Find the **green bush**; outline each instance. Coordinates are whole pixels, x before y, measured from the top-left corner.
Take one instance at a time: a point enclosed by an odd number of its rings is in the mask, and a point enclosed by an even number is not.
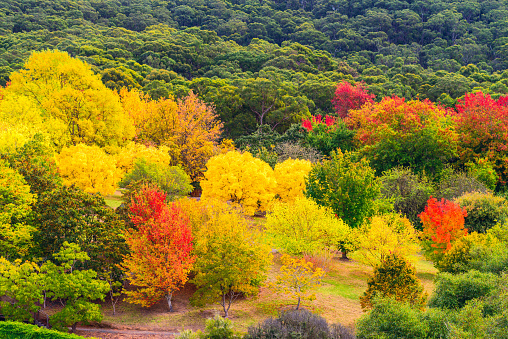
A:
[[[467,210],[467,215],[465,219],[465,227],[471,232],[485,233],[489,229],[496,225],[499,222],[504,223],[508,217],[508,204],[505,198],[486,193],[473,192],[471,193],[466,193],[453,201]]]
[[[180,333],[175,339],[230,339],[241,338],[234,333],[232,323],[229,319],[217,315],[213,318],[206,319],[205,332],[198,331],[193,333],[191,330],[185,330]]]
[[[429,303],[429,306],[447,309],[458,309],[464,307],[467,301],[488,296],[496,289],[498,280],[497,275],[490,273],[484,273],[474,270],[472,270],[465,273],[454,275],[444,272],[437,275],[435,285],[435,291]]]
[[[507,243],[498,243],[487,246],[481,244],[472,247],[470,251],[471,259],[468,263],[467,267],[482,272],[499,274],[500,273],[508,270],[508,258]]]
[[[414,227],[420,230],[422,229],[421,219],[417,216],[424,211],[427,202],[434,191],[433,185],[422,175],[416,175],[408,168],[397,167],[383,173],[383,175],[380,179],[381,183],[381,194],[384,198],[393,202],[395,211],[404,215],[410,220]]]
[[[478,158],[475,162],[471,162],[465,163],[469,174],[476,178],[481,182],[486,185],[489,189],[494,190],[496,186],[498,180],[498,176],[496,172],[492,163],[486,158]]]
[[[25,323],[7,321],[3,322],[0,321],[0,338],[5,339],[74,339],[85,338],[80,336],[73,334],[64,333],[39,327],[34,325],[25,324]]]
[[[435,193],[435,197],[439,199],[443,198],[451,201],[465,194],[465,193],[476,192],[484,193],[486,194],[491,192],[486,185],[481,182],[475,177],[469,174],[463,173],[453,173],[443,177],[439,184],[437,189]]]

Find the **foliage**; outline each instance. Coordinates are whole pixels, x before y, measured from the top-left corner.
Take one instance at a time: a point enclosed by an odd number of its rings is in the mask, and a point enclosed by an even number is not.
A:
[[[96,146],[89,146],[80,143],[76,145],[63,148],[61,152],[56,158],[59,174],[63,180],[63,184],[69,186],[74,185],[89,193],[100,193],[104,195],[111,194],[116,190],[118,181],[121,179],[121,172],[116,166],[116,162],[114,158],[106,154],[103,149]]]
[[[316,339],[355,339],[354,335],[341,324],[328,325],[325,319],[305,309],[300,310],[288,310],[280,313],[276,319],[270,318],[254,326],[249,326],[248,333],[245,337],[247,339],[264,339],[273,338],[288,339],[297,337],[301,338]]]
[[[334,247],[341,243],[347,242],[350,237],[350,230],[348,226],[343,223],[341,219],[336,218],[332,210],[328,208],[319,206],[312,200],[302,197],[290,203],[274,203],[267,215],[267,220],[265,226],[265,232],[272,242],[278,248],[283,248],[287,253],[294,254],[311,253],[325,247]]]
[[[360,298],[360,302],[363,309],[368,309],[373,307],[373,301],[376,296],[393,298],[397,301],[409,303],[412,307],[423,308],[427,299],[427,295],[423,290],[423,286],[416,276],[416,269],[403,258],[394,254],[389,254],[382,261],[380,265],[375,268],[373,277],[369,279],[367,291]]]
[[[233,329],[233,325],[231,321],[227,318],[223,318],[217,314],[214,318],[210,318],[206,320],[205,328],[205,332],[197,331],[198,332],[193,332],[189,330],[182,331],[175,339],[229,339],[240,338],[240,336],[235,335]]]
[[[274,190],[276,186],[276,182],[272,170],[268,164],[261,160],[253,157],[250,153],[246,152],[242,153],[232,151],[225,154],[218,155],[211,158],[207,163],[207,170],[204,174],[205,178],[201,183],[203,191],[202,197],[205,198],[211,197],[220,199],[224,201],[230,201],[237,206],[241,206],[247,215],[254,215],[256,211],[264,211],[274,196]]]
[[[280,272],[275,281],[271,286],[277,291],[298,299],[296,309],[298,311],[302,299],[311,301],[316,298],[315,294],[309,292],[320,285],[325,272],[320,267],[314,267],[313,263],[309,262],[302,258],[294,258],[284,253],[281,258],[282,265],[280,269]]]
[[[365,88],[363,84],[358,84],[354,86],[348,82],[344,81],[337,85],[334,96],[332,100],[333,105],[336,113],[339,117],[343,119],[347,117],[349,111],[354,109],[358,109],[362,107],[365,103],[374,103],[373,99],[375,98],[375,94],[369,94]]]
[[[368,157],[373,167],[380,173],[397,166],[406,166],[411,168],[417,173],[426,173],[437,177],[443,169],[445,164],[457,155],[457,148],[458,138],[449,115],[445,109],[432,103],[428,100],[423,101],[417,100],[405,101],[405,99],[394,96],[386,97],[379,103],[366,104],[360,109],[351,111],[346,120],[348,127],[356,131],[355,138],[356,142],[363,146],[361,152]]]
[[[80,339],[84,338],[84,337],[73,334],[62,333],[55,330],[46,329],[46,328],[28,324],[17,322],[5,321],[7,322],[0,322],[0,335],[2,338],[9,339],[27,338],[36,339]]]
[[[429,338],[436,339],[448,337],[448,331],[446,321],[446,314],[442,311],[431,309],[424,313],[407,303],[402,303],[390,298],[380,298],[374,300],[372,311],[363,316],[357,323],[357,335],[359,339],[364,339],[385,338],[389,339],[408,338]]]
[[[397,214],[387,214],[383,215],[375,215],[354,231],[354,235],[356,247],[353,258],[374,268],[382,263],[388,255],[393,254],[406,259],[415,260],[414,255],[419,249],[418,242],[418,236],[408,219]]]
[[[195,303],[206,303],[219,301],[224,310],[225,316],[228,317],[231,304],[239,295],[252,295],[257,293],[260,285],[265,278],[265,272],[271,261],[270,247],[260,242],[260,236],[255,230],[250,230],[248,224],[243,215],[227,204],[222,202],[209,200],[206,206],[207,222],[195,231],[194,253],[197,257],[194,268],[195,275],[192,281],[198,288],[193,297]]]
[[[101,81],[98,76],[94,75],[90,66],[78,59],[73,58],[65,52],[47,50],[42,52],[34,52],[25,64],[23,69],[10,75],[11,83],[5,91],[5,96],[26,98],[31,101],[30,106],[36,109],[35,115],[41,117],[43,122],[40,126],[46,129],[53,138],[54,142],[61,146],[80,143],[104,145],[109,144],[119,144],[133,137],[133,129],[131,120],[125,115],[116,92],[107,89]],[[31,118],[22,113],[16,118],[26,120]]]
[[[6,161],[0,159],[0,251],[4,256],[16,258],[25,256],[31,246],[31,240],[34,229],[25,223],[23,219],[27,217],[31,210],[31,206],[35,200],[35,196],[30,193],[30,189],[23,177],[16,170],[12,169]]]
[[[500,242],[498,243],[494,242],[483,244],[479,243],[472,247],[470,251],[471,255],[471,259],[468,263],[467,268],[477,270],[481,272],[490,272],[498,274],[505,272],[508,268],[508,254],[506,250],[506,242]]]
[[[487,193],[491,193],[487,186],[475,177],[469,174],[460,172],[458,173],[453,173],[449,175],[442,177],[435,191],[435,196],[438,198],[443,198],[449,200],[453,200],[467,193],[474,192]]]
[[[419,216],[423,224],[422,243],[422,247],[426,256],[437,263],[442,257],[452,246],[454,242],[467,234],[468,230],[464,228],[465,219],[467,212],[458,205],[450,201],[443,199],[439,201],[435,198],[431,197],[428,201],[424,211]]]
[[[183,212],[174,205],[168,207],[165,203],[166,195],[155,189],[144,187],[131,203],[130,210],[133,215],[132,221],[136,228],[129,230],[126,236],[126,242],[129,247],[130,252],[124,259],[122,266],[131,285],[138,287],[136,291],[126,291],[127,301],[133,303],[148,307],[154,304],[164,297],[166,297],[170,312],[172,309],[171,295],[177,291],[185,284],[195,259],[191,254],[192,248],[192,236],[188,221]]]
[[[275,150],[278,155],[278,161],[283,162],[289,159],[297,159],[310,161],[312,163],[318,162],[322,159],[322,155],[316,150],[310,147],[306,147],[294,142],[283,142],[276,145]]]
[[[324,120],[320,114],[309,119],[302,121],[302,127],[307,129],[305,140],[310,146],[320,152],[324,155],[329,156],[331,152],[340,149],[346,151],[353,149],[353,138],[355,133],[349,129],[347,127],[343,121],[327,115]]]
[[[151,163],[158,163],[167,166],[171,164],[170,148],[166,146],[162,146],[158,147],[148,146],[139,143],[131,142],[123,147],[110,147],[105,149],[115,157],[116,163],[116,167],[122,170],[122,172],[126,173],[132,170],[137,159],[142,158]]]
[[[475,232],[484,233],[498,223],[504,224],[508,217],[508,204],[504,198],[492,195],[493,194],[484,194],[476,192],[464,194],[453,201],[456,203],[467,211],[467,215],[465,218],[465,226],[469,232]]]
[[[495,274],[491,273],[484,273],[473,270],[463,273],[454,275],[444,272],[439,274],[436,279],[436,287],[433,295],[429,303],[430,306],[448,309],[456,309],[464,307],[469,300],[485,297],[489,296],[497,286],[497,278]]]
[[[469,162],[465,164],[470,175],[478,179],[482,183],[489,189],[493,191],[496,187],[497,181],[498,181],[498,177],[493,165],[487,158],[478,158],[473,162]]]
[[[169,166],[163,163],[151,162],[143,158],[138,158],[135,162],[133,168],[124,177],[120,182],[119,185],[133,191],[134,194],[138,189],[144,185],[152,185],[157,187],[166,193],[168,199],[173,200],[178,197],[184,196],[190,193],[193,189],[189,175],[179,166]]]
[[[337,152],[331,152],[331,160],[326,160],[319,164],[315,164],[308,176],[306,183],[306,190],[305,195],[318,203],[318,204],[329,208],[350,227],[355,228],[361,225],[366,217],[371,215],[374,205],[374,199],[378,196],[380,189],[379,183],[376,179],[374,172],[370,167],[366,159],[355,161],[354,154],[349,152],[342,153],[339,149]]]
[[[274,172],[274,176],[277,184],[275,192],[279,197],[282,202],[291,202],[299,197],[303,197],[303,192],[305,188],[305,179],[312,167],[311,161],[303,160],[298,160],[288,159],[283,162],[275,165]]]
[[[381,196],[393,202],[395,211],[404,215],[410,220],[414,227],[420,230],[422,229],[422,225],[418,215],[423,212],[428,200],[434,191],[433,185],[422,175],[416,175],[408,168],[397,167],[387,171],[380,177],[381,185]]]
[[[105,203],[103,198],[97,194],[92,195],[73,186],[68,188],[64,186],[42,194],[33,208],[33,223],[37,230],[33,237],[35,246],[33,250],[34,257],[41,257],[44,261],[60,249],[65,241],[77,244],[90,256],[90,260],[84,263],[85,268],[91,268],[101,275],[110,272],[119,273],[118,265],[127,249],[124,239],[124,224],[113,211]]]

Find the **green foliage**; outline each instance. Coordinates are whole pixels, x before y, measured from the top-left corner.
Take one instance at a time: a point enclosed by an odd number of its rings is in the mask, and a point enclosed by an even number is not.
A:
[[[493,194],[484,194],[476,192],[471,193],[467,193],[459,197],[454,201],[467,210],[467,214],[465,221],[465,226],[469,232],[475,232],[484,233],[498,223],[504,224],[508,217],[508,204],[505,198],[492,195]]]
[[[74,334],[63,333],[53,330],[48,329],[34,325],[27,324],[19,322],[4,321],[6,322],[0,322],[0,337],[6,339],[80,339],[85,338]]]
[[[471,162],[465,163],[469,174],[476,178],[481,182],[486,185],[489,189],[493,191],[496,187],[497,181],[498,181],[498,177],[493,165],[487,158],[478,158],[475,162]]]
[[[352,130],[348,129],[345,123],[340,119],[331,127],[323,123],[315,124],[312,130],[307,133],[305,140],[310,146],[320,152],[324,155],[329,156],[331,152],[340,149],[343,151],[351,151],[354,147],[353,138],[356,133]]]
[[[235,334],[233,330],[233,325],[232,321],[227,318],[223,318],[217,314],[214,318],[210,318],[206,320],[205,329],[204,333],[200,331],[194,332],[188,330],[182,331],[175,339],[230,339],[241,338],[241,336]]]
[[[481,182],[476,178],[468,174],[458,172],[460,173],[452,173],[448,175],[442,177],[440,181],[437,186],[434,196],[439,199],[443,198],[449,200],[453,200],[467,193],[474,192],[486,193],[490,193],[490,191],[486,185]]]
[[[153,185],[158,187],[167,194],[168,200],[173,200],[190,193],[193,189],[189,175],[179,166],[169,166],[159,163],[150,162],[143,158],[140,158],[136,160],[133,168],[124,177],[120,183],[120,186],[129,188],[135,191],[144,185]]]
[[[321,163],[315,164],[308,176],[306,183],[306,196],[312,199],[322,206],[329,208],[349,226],[353,228],[357,227],[362,224],[365,218],[370,216],[373,211],[375,198],[379,195],[380,189],[380,185],[373,170],[366,159],[355,161],[355,154],[348,152],[342,153],[339,149],[337,152],[332,151],[330,160],[326,160]]]
[[[444,272],[439,274],[436,278],[436,286],[435,291],[429,303],[430,306],[448,309],[458,309],[464,307],[467,301],[488,296],[494,291],[497,286],[498,277],[492,273],[484,273],[472,270],[465,273],[454,275]]]
[[[407,302],[413,307],[418,308],[422,308],[426,301],[427,295],[423,290],[423,286],[416,276],[416,271],[414,267],[404,259],[394,254],[390,254],[383,260],[379,266],[375,268],[373,277],[369,279],[367,291],[360,298],[361,305],[363,309],[367,309],[373,307],[374,298],[378,296],[383,297],[389,297],[401,302]]]
[[[423,212],[428,200],[434,191],[433,185],[422,175],[416,175],[408,168],[397,167],[383,173],[383,175],[380,179],[381,183],[381,195],[393,203],[395,211],[405,215],[417,229],[422,229],[421,221],[418,215]]]

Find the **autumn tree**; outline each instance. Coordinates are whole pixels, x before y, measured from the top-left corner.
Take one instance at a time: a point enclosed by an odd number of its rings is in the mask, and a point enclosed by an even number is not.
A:
[[[63,180],[63,184],[68,186],[74,185],[89,193],[100,193],[105,195],[114,193],[117,188],[117,184],[120,180],[122,176],[122,172],[117,168],[115,158],[105,153],[102,149],[97,146],[88,146],[84,144],[78,144],[76,145],[63,148],[61,152],[56,157],[58,168],[58,172]]]
[[[123,173],[127,173],[134,167],[136,160],[142,158],[151,163],[158,163],[165,166],[170,166],[171,162],[171,149],[166,146],[149,146],[139,143],[131,142],[122,147],[110,147],[105,150],[115,158],[117,168],[121,169]]]
[[[288,159],[283,162],[276,164],[274,170],[274,176],[277,183],[275,194],[278,195],[279,199],[284,202],[290,202],[299,197],[303,197],[305,188],[305,179],[312,167],[311,161],[306,160],[294,159]]]
[[[352,150],[354,147],[354,141],[353,139],[355,132],[347,127],[343,120],[330,116],[315,115],[308,119],[302,120],[302,126],[307,130],[307,134],[305,136],[305,140],[309,145],[325,155],[329,156],[332,151],[336,151],[339,148],[344,151]]]
[[[314,267],[313,263],[309,262],[302,258],[293,258],[285,253],[281,258],[282,265],[280,269],[280,272],[275,281],[271,286],[278,292],[297,298],[297,303],[296,310],[298,310],[302,299],[310,301],[316,299],[315,294],[309,292],[320,285],[321,281],[325,274],[323,270],[318,267]]]
[[[332,98],[332,103],[336,112],[339,117],[343,119],[347,116],[349,111],[355,109],[361,108],[365,103],[374,103],[373,99],[375,98],[375,94],[369,94],[365,88],[363,84],[352,85],[348,82],[344,81],[337,85],[333,99]]]
[[[167,206],[165,203],[166,195],[160,191],[146,187],[135,197],[130,207],[133,222],[136,229],[130,229],[125,238],[130,250],[130,254],[126,256],[122,266],[132,286],[139,287],[133,291],[125,291],[128,296],[127,301],[149,307],[165,297],[170,311],[172,311],[172,295],[182,287],[188,279],[188,275],[196,258],[191,253],[193,248],[191,231],[188,220],[183,212],[175,205]]]
[[[424,211],[419,216],[423,224],[423,238],[422,245],[426,256],[436,262],[440,260],[445,252],[451,248],[455,241],[466,235],[468,231],[464,226],[467,213],[465,209],[462,209],[459,205],[447,200],[443,199],[439,201],[435,198],[431,197],[428,201]]]
[[[373,277],[368,282],[368,287],[366,292],[360,298],[361,305],[364,310],[372,308],[372,301],[375,296],[386,297],[390,297],[402,302],[407,302],[418,308],[423,308],[427,298],[427,294],[423,291],[423,286],[416,276],[416,271],[414,267],[404,259],[394,254],[390,254],[382,260],[380,265],[375,268]]]
[[[379,194],[380,190],[380,186],[373,169],[369,165],[368,161],[363,158],[359,161],[355,161],[354,154],[350,152],[343,153],[339,150],[336,152],[331,152],[331,160],[326,160],[319,164],[314,165],[308,176],[306,183],[306,196],[312,199],[320,205],[329,208],[351,228],[359,227],[363,223],[364,219],[372,215],[374,206],[374,201]],[[345,258],[346,248],[342,248],[343,255]]]
[[[221,154],[213,157],[207,162],[207,170],[204,174],[204,180],[200,183],[203,190],[202,198],[216,198],[225,201],[230,201],[237,206],[241,206],[246,214],[250,215],[254,215],[256,211],[264,211],[275,195],[274,191],[276,184],[272,168],[265,162],[259,159],[255,158],[248,152],[240,153],[236,151],[232,151],[225,154]]]
[[[50,51],[34,52],[24,65],[24,68],[11,74],[11,84],[5,91],[5,97],[25,98],[31,113],[35,109],[38,114],[32,114],[33,118],[43,122],[38,125],[52,135],[54,142],[61,146],[80,143],[104,145],[109,144],[119,144],[134,137],[134,130],[130,117],[124,114],[118,95],[113,91],[105,87],[98,76],[93,74],[91,67],[80,60],[71,57],[66,52]],[[24,116],[25,110],[19,110],[19,119],[32,119]]]
[[[341,243],[347,243],[350,237],[351,229],[340,219],[335,217],[334,213],[330,208],[320,206],[312,200],[302,197],[292,202],[286,203],[276,203],[270,208],[265,225],[265,232],[275,246],[284,249],[287,253],[296,254],[312,253],[326,247],[334,247]]]
[[[260,234],[250,229],[245,217],[234,208],[223,202],[208,200],[206,210],[206,222],[196,232],[195,246],[194,253],[197,257],[194,268],[195,276],[192,281],[198,288],[192,299],[194,303],[201,304],[219,301],[224,310],[225,316],[229,317],[229,310],[233,301],[240,295],[254,295],[258,292],[260,285],[266,278],[265,274],[272,257],[270,247],[262,243]]]

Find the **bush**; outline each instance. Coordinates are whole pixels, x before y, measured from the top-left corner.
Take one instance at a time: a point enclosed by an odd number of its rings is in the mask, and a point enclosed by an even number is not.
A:
[[[12,322],[8,321],[4,322],[0,321],[0,338],[5,339],[79,339],[84,337],[73,334],[64,333],[36,326],[18,322]]]
[[[314,314],[307,310],[303,309],[298,311],[294,310],[282,312],[276,319],[270,318],[259,324],[248,328],[248,333],[244,339],[273,339],[271,338],[284,339],[302,338],[309,339],[354,339],[355,337],[352,333],[343,326],[339,324],[333,325],[329,327],[325,319],[320,316]]]
[[[482,272],[500,274],[500,273],[508,270],[508,258],[507,243],[498,243],[496,244],[492,244],[484,245],[482,244],[471,247],[471,259],[468,264],[468,269],[473,269]]]
[[[217,315],[213,318],[206,319],[205,332],[198,331],[193,333],[191,330],[185,330],[180,333],[175,339],[228,339],[241,338],[235,334],[233,330],[233,326],[231,320]]]
[[[447,309],[458,309],[464,307],[467,301],[488,296],[497,286],[497,275],[490,273],[484,273],[474,270],[461,274],[453,275],[449,273],[440,273],[436,278],[436,285],[434,294],[429,302],[429,306]]]
[[[435,262],[435,267],[442,272],[457,273],[463,273],[467,271],[469,266],[468,265],[472,258],[471,251],[472,247],[476,244],[485,243],[487,238],[483,235],[474,232],[458,239],[449,250],[445,252],[439,260]]]
[[[294,159],[307,160],[313,163],[321,161],[323,157],[321,153],[315,149],[311,147],[305,147],[298,143],[292,142],[284,142],[276,145],[275,151],[277,152],[278,156],[278,161],[283,162],[289,159]]]
[[[381,195],[387,199],[393,201],[395,211],[404,215],[408,218],[415,228],[422,230],[422,225],[418,216],[424,209],[428,200],[434,191],[433,185],[422,175],[416,175],[408,168],[397,167],[383,173],[381,180]]]
[[[361,305],[364,310],[372,307],[374,299],[378,296],[385,297],[391,297],[399,301],[407,302],[416,307],[423,307],[427,298],[427,294],[423,290],[423,286],[416,276],[416,269],[403,259],[394,254],[390,254],[383,260],[379,266],[375,268],[373,277],[368,282],[368,289],[360,299]]]
[[[492,163],[486,158],[479,158],[474,162],[470,162],[466,163],[466,166],[470,175],[476,178],[481,182],[487,186],[491,190],[495,190],[498,179],[498,176],[496,172]]]
[[[472,193],[467,193],[455,199],[455,203],[466,209],[467,213],[465,220],[465,226],[469,232],[475,232],[484,233],[499,222],[504,223],[508,217],[508,204],[504,198],[484,193],[474,192]]]
[[[469,174],[463,173],[455,173],[450,175],[443,178],[440,182],[436,191],[435,197],[439,198],[443,198],[448,200],[452,200],[458,198],[466,193],[475,192],[486,193],[484,194],[491,193],[487,186],[474,177]]]

